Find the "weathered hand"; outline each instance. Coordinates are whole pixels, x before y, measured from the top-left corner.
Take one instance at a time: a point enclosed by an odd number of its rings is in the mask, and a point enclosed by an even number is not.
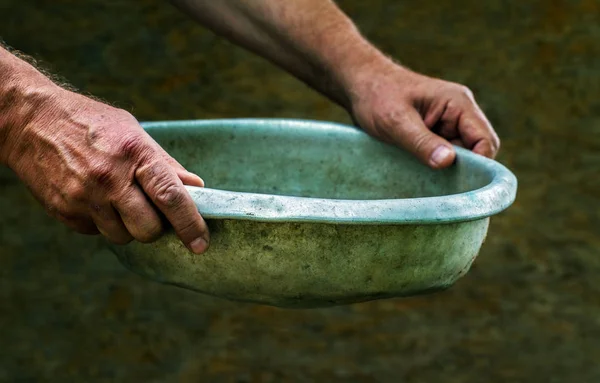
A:
[[[153,241],[161,234],[163,227],[162,214],[169,221],[184,244],[195,253],[202,253],[208,246],[208,229],[183,185],[203,186],[203,181],[197,176],[188,172],[147,134],[132,115],[127,112],[59,88],[49,101],[45,100],[25,124],[11,128],[7,162],[52,216],[57,218],[78,232],[89,234],[102,233],[109,241],[122,245],[134,239],[143,242]]]
[[[464,147],[486,157],[494,158],[500,147],[499,139],[486,117],[475,101],[472,92],[464,86],[415,73],[395,64],[387,64],[384,68],[380,68],[376,71],[363,71],[360,78],[350,90],[349,95],[351,107],[350,111],[356,123],[367,132],[382,140],[402,147],[412,153],[424,163],[434,168],[443,168],[452,164],[455,158],[455,152],[451,144]]]
[[[360,31],[332,0],[279,1],[275,0],[249,1],[171,0],[179,7],[211,30],[264,57],[288,71],[350,112],[356,123],[373,136],[405,148],[434,169],[450,166],[456,156],[452,144],[461,145],[479,154],[494,158],[499,148],[499,139],[467,88],[460,85],[417,74],[395,63],[361,35]]]

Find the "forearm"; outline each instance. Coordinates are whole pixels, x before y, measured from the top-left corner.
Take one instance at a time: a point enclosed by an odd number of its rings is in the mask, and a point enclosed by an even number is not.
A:
[[[364,38],[351,21],[331,0],[301,0],[293,1],[271,0],[218,0],[170,0],[177,6],[189,14],[199,22],[216,33],[262,56],[291,73],[310,86],[323,93],[344,107],[349,107],[349,99],[348,92],[361,68],[377,63],[390,61]]]
[[[53,81],[30,64],[16,56],[0,46],[0,164],[6,164],[8,160],[8,155],[13,145],[17,141],[21,131],[25,128],[38,116],[48,109],[47,105],[52,102],[59,88]]]

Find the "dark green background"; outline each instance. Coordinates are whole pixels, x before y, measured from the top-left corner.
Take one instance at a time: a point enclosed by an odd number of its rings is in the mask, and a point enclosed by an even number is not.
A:
[[[473,270],[450,291],[425,297],[382,301],[324,310],[290,311],[228,302],[149,282],[125,271],[96,239],[73,234],[49,218],[18,183],[4,171],[0,178],[0,381],[253,382],[308,381],[499,382],[600,382],[600,53],[600,0],[380,1],[343,0],[339,3],[356,21],[362,31],[380,47],[415,70],[470,85],[503,141],[500,160],[515,172],[520,181],[518,199],[510,209],[492,220],[490,233]],[[288,75],[196,26],[164,1],[39,0],[35,1],[0,0],[0,36],[9,44],[34,56],[80,89],[129,110],[140,120],[240,117],[297,117],[349,122],[344,112]]]

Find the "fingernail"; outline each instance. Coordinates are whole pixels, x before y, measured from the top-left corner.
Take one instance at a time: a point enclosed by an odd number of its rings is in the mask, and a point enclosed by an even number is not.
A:
[[[201,254],[208,248],[208,244],[206,240],[204,238],[200,237],[191,242],[189,245],[190,250],[196,254]]]
[[[203,179],[199,176],[193,173],[191,173],[192,175],[196,177],[201,185],[201,187],[204,187],[205,185],[205,183]]]
[[[452,151],[447,147],[443,145],[442,145],[438,147],[437,147],[431,156],[430,161],[433,165],[440,165],[446,162],[452,154]]]
[[[194,173],[188,171],[187,174],[193,179],[197,181],[194,186],[204,187],[205,186],[205,182],[204,181],[201,177]]]

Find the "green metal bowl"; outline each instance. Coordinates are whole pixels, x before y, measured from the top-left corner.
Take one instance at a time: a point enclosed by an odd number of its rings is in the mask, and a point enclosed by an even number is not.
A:
[[[515,176],[501,164],[457,147],[457,162],[446,170],[433,170],[421,164],[407,152],[376,140],[354,127],[315,121],[271,119],[234,119],[143,123],[144,128],[169,153],[190,170],[200,175],[206,182],[206,188],[187,187],[211,231],[211,247],[204,255],[194,255],[186,249],[171,231],[152,244],[131,243],[125,246],[111,246],[121,262],[132,271],[153,280],[228,299],[294,308],[323,307],[385,298],[415,295],[447,288],[468,271],[486,236],[490,217],[509,207],[515,199],[517,184]]]

